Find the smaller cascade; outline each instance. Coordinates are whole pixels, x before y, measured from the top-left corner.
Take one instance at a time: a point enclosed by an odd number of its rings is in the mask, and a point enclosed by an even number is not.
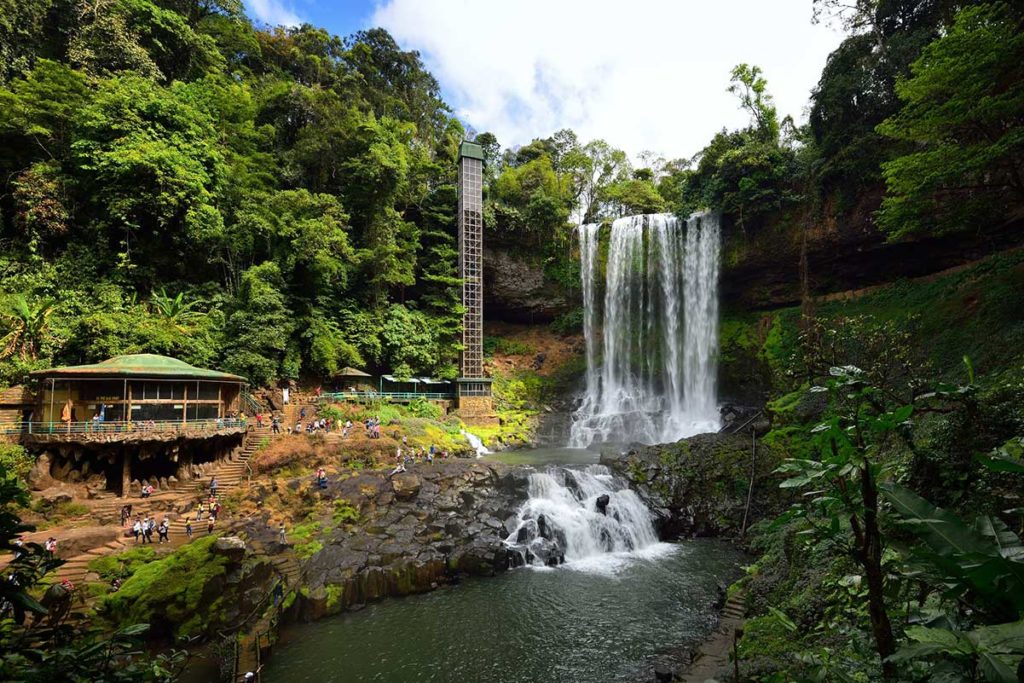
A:
[[[483,443],[479,437],[466,430],[460,430],[463,436],[474,450],[478,458],[491,453],[491,452]]]
[[[591,465],[583,469],[553,468],[530,474],[527,500],[517,512],[518,527],[505,540],[521,565],[544,567],[601,556],[640,550],[658,542],[649,511],[637,495],[601,465]]]

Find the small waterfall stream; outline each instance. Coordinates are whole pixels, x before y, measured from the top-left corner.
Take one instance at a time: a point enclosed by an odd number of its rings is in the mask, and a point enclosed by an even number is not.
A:
[[[585,394],[571,426],[569,447],[584,448],[594,443],[615,442],[663,443],[719,428],[716,391],[718,322],[719,222],[715,214],[695,214],[684,222],[667,213],[618,218],[611,225],[605,274],[603,302],[599,302],[599,224],[586,224],[579,228],[587,369]]]
[[[517,553],[523,565],[550,566],[613,554],[641,550],[658,542],[649,511],[636,494],[602,465],[590,465],[582,469],[555,467],[529,474],[528,500],[518,510],[518,527],[505,541]]]

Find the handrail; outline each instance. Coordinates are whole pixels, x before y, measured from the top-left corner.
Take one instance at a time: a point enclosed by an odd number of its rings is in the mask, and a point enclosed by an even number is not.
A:
[[[455,392],[388,392],[366,391],[347,391],[343,392],[326,392],[321,395],[320,399],[347,400],[359,400],[363,399],[368,400],[393,399],[424,399],[433,400],[450,399],[455,397]]]
[[[152,420],[118,421],[78,421],[74,422],[56,421],[45,422],[34,421],[0,422],[0,434],[36,434],[45,435],[98,434],[173,431],[177,432],[190,431],[205,431],[245,427],[249,421],[236,418],[208,418],[187,421],[175,420],[156,421]]]
[[[737,434],[756,419],[764,414],[763,409],[760,409],[741,425],[737,428],[733,429],[731,424],[724,425],[720,428],[719,433],[730,433]]]

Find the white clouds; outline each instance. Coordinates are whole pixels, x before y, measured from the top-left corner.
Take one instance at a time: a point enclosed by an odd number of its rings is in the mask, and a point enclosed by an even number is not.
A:
[[[244,0],[253,17],[259,22],[265,23],[274,26],[280,25],[287,26],[297,26],[302,22],[297,14],[280,0]]]
[[[673,157],[694,155],[722,126],[733,128],[746,124],[733,96],[726,92],[730,70],[736,63],[747,62],[762,66],[780,113],[802,119],[810,90],[817,81],[827,55],[842,38],[826,27],[810,25],[810,0],[529,0],[385,0],[377,9],[372,22],[388,29],[404,47],[420,50],[428,66],[441,83],[458,116],[478,130],[495,132],[503,146],[523,143],[566,126],[575,129],[583,140],[601,137],[633,154],[648,149]]]

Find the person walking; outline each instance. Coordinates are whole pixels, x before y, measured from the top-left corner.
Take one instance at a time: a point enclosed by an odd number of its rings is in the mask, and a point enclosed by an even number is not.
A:
[[[205,510],[205,504],[201,501],[200,501],[197,508],[197,521],[201,521],[203,517]]]
[[[218,484],[216,476],[211,477],[210,490],[211,497],[215,498],[217,494]]]
[[[211,514],[208,519],[208,534],[212,534],[214,530],[215,524],[215,519],[216,521],[215,515]]]
[[[189,541],[191,541],[193,534],[193,528],[191,523],[190,518],[186,517],[185,522],[185,533]]]
[[[139,542],[140,536],[142,533],[142,521],[137,517],[132,527],[132,531],[134,536],[134,541],[136,544]]]
[[[159,543],[162,544],[166,542],[169,543],[169,520],[165,517],[162,521],[158,529]]]
[[[282,545],[286,545],[287,543],[286,530],[285,526],[282,522],[279,527],[279,541]]]
[[[280,421],[278,417],[274,416],[271,422],[271,429],[273,434],[280,434]]]
[[[143,543],[152,543],[152,534],[154,527],[154,521],[148,517],[143,520]]]

